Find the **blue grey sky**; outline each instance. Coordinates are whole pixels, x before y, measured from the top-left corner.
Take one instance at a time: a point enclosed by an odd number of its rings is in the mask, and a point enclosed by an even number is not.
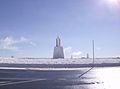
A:
[[[64,47],[65,53],[65,57],[69,57],[73,54],[79,54],[81,58],[82,56],[86,56],[87,52],[91,57],[92,55],[92,48],[91,40],[95,39],[95,56],[98,57],[113,57],[120,56],[120,40],[119,42],[120,34],[120,1],[118,0],[114,0],[111,3],[112,0],[0,0],[0,56],[7,56],[28,57],[52,57],[53,53],[53,49],[55,45],[55,40],[57,36],[60,36],[62,43],[61,45]]]

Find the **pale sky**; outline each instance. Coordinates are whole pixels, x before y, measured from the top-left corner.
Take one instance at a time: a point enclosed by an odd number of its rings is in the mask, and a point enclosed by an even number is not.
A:
[[[91,41],[95,39],[95,56],[98,57],[113,57],[120,56],[120,40],[119,42],[120,34],[120,0],[0,0],[0,56],[6,56],[27,57],[52,57],[53,55],[53,49],[55,45],[55,40],[57,36],[61,36],[60,37],[62,41],[62,45],[65,51],[65,57],[69,57],[72,55],[86,56],[87,52],[91,57],[92,55],[92,46]]]

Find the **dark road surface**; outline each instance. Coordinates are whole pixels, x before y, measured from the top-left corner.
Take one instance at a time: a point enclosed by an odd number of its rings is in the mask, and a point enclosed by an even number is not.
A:
[[[119,75],[117,77],[116,72],[117,74],[119,69],[120,70],[119,66],[118,68],[114,67],[115,68],[94,68],[89,71],[88,70],[91,68],[82,68],[78,70],[44,70],[21,70],[1,69],[0,72],[0,89],[113,89],[114,86],[114,88],[115,89],[120,89],[120,86],[116,83],[114,84],[112,83],[119,80],[116,79],[120,78]],[[112,81],[108,83],[109,80],[106,79],[110,79]],[[111,71],[112,73],[114,70],[114,73],[110,75]],[[116,84],[117,85],[117,88],[115,88]],[[106,75],[109,74],[110,76]],[[89,72],[86,72],[87,70]]]

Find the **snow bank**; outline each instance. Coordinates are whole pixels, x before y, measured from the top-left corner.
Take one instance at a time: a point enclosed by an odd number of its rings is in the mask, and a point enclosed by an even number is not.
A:
[[[3,58],[1,57],[0,59],[0,63],[16,64],[88,64],[92,63],[93,60],[91,59],[44,59],[46,58],[42,59],[31,59],[33,58],[29,59],[15,58]],[[95,59],[95,63],[101,64],[102,63],[120,63],[120,59],[114,59],[110,58],[112,59]]]

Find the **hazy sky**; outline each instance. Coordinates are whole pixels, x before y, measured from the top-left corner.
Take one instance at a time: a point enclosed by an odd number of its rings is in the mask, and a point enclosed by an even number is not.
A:
[[[120,1],[118,0],[0,0],[0,55],[3,56],[11,56],[11,55],[19,57],[52,57],[53,53],[53,49],[55,45],[55,40],[57,36],[61,36],[60,37],[62,41],[62,46],[64,47],[65,51],[65,57],[70,57],[70,55],[75,55],[86,56],[87,52],[91,57],[92,49],[91,40],[95,39],[95,57],[99,57],[120,56],[120,5]]]

